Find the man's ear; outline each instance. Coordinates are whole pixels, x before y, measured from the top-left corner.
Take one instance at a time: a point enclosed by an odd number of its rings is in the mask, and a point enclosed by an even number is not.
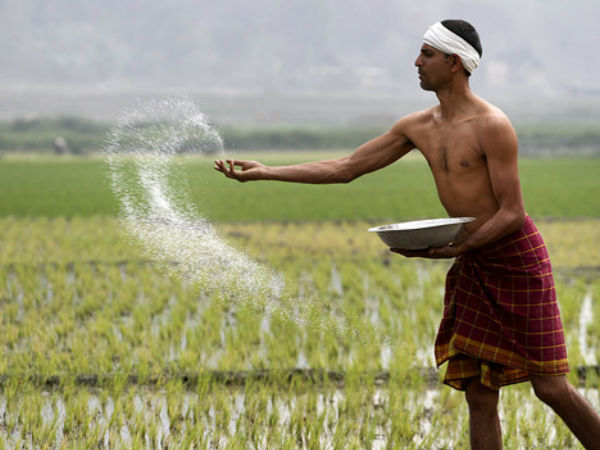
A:
[[[456,72],[463,69],[460,59],[460,57],[456,54],[452,54],[446,59],[448,59],[448,63],[450,68],[452,72]]]

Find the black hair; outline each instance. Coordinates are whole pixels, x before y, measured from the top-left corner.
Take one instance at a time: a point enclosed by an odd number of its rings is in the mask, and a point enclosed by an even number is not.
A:
[[[462,38],[472,46],[476,50],[481,58],[483,51],[479,35],[475,28],[468,22],[463,20],[448,19],[440,22],[446,28]],[[465,69],[466,76],[470,76],[470,73]]]

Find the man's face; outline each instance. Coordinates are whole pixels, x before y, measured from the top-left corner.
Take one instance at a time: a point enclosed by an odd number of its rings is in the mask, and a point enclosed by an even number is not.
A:
[[[418,72],[421,89],[435,91],[452,77],[449,64],[449,58],[442,52],[427,44],[423,44],[419,54],[415,62],[415,66],[418,67]]]

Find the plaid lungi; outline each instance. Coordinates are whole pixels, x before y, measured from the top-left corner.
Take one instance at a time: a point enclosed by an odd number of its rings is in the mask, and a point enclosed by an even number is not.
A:
[[[569,372],[563,331],[555,291],[551,266],[547,250],[540,234],[530,217],[526,216],[523,227],[487,247],[463,254],[457,258],[447,274],[444,313],[436,340],[435,349],[436,362],[438,366],[449,360],[444,382],[454,388],[464,390],[469,379],[479,377],[482,384],[496,391],[500,386],[529,380],[529,374],[564,374]]]

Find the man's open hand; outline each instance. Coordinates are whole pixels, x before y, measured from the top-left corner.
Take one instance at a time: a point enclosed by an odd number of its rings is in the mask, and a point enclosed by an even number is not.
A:
[[[229,159],[227,160],[215,160],[214,169],[222,173],[227,177],[242,182],[261,179],[261,173],[264,166],[260,163],[256,161],[251,161],[233,160]],[[240,166],[241,170],[235,168]]]

